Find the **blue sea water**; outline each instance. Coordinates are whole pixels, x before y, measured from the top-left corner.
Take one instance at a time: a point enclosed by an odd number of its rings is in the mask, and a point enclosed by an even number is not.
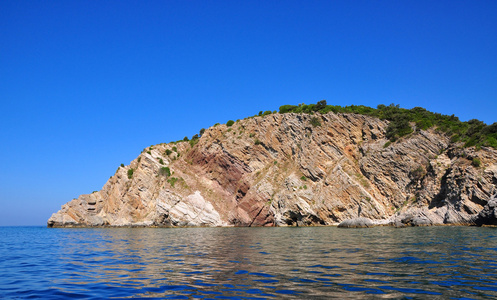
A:
[[[111,298],[116,299],[141,298],[170,299],[329,299],[335,298],[362,299],[497,299],[497,228],[455,227],[443,227],[344,229],[333,227],[269,228],[132,228],[50,229],[42,227],[0,227],[0,296],[7,299],[39,298],[44,299],[66,299],[70,298],[93,299]]]

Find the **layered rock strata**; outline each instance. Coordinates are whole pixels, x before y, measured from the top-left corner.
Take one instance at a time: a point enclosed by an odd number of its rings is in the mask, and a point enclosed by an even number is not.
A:
[[[433,129],[418,131],[391,144],[384,136],[388,121],[357,114],[330,114],[277,114],[240,120],[230,127],[223,124],[209,128],[197,142],[184,142],[156,145],[146,149],[127,166],[119,168],[100,191],[80,196],[67,203],[48,220],[48,227],[105,226],[288,226],[335,225],[344,220],[362,217],[371,219],[375,224],[410,225],[436,225],[440,224],[479,225],[495,222],[494,205],[488,202],[497,195],[497,150],[489,148],[475,149],[452,144],[447,136]]]

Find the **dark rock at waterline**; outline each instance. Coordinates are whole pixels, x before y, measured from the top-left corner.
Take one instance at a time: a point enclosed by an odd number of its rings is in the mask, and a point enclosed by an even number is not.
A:
[[[341,222],[338,226],[338,227],[345,228],[365,228],[372,227],[375,225],[371,219],[363,217],[357,217],[359,218],[348,219]]]
[[[400,215],[393,221],[392,225],[396,227],[415,226],[428,226],[433,225],[432,221],[427,216],[420,214],[421,215],[406,214],[402,214],[404,215]]]
[[[491,200],[487,202],[483,209],[478,215],[475,221],[476,224],[480,226],[485,225],[497,225],[497,200],[494,196]]]

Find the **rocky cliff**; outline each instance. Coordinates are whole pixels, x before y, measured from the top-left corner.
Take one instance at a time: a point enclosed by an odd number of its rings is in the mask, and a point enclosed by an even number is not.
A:
[[[376,224],[411,225],[456,224],[468,225],[495,224],[494,208],[497,191],[497,151],[492,148],[464,148],[450,142],[449,138],[435,129],[419,130],[393,143],[389,143],[385,136],[388,121],[363,115],[331,113],[324,114],[273,114],[241,120],[231,126],[221,125],[208,128],[199,140],[157,145],[146,149],[127,166],[120,167],[99,192],[83,195],[67,203],[48,220],[48,227],[83,226],[279,226],[334,225],[346,219],[361,217],[372,219]]]

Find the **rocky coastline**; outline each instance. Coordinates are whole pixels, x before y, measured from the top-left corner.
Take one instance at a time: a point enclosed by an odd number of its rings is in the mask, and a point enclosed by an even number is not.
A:
[[[83,195],[67,203],[47,221],[47,227],[164,227],[207,226],[332,226],[360,217],[369,219],[375,225],[407,226],[458,225],[478,226],[497,225],[497,150],[489,147],[463,147],[435,128],[424,130],[414,128],[412,133],[392,143],[385,137],[388,121],[365,115],[329,112],[325,114],[278,113],[241,120],[228,125],[222,124],[209,128],[196,140],[156,145],[147,148],[127,166],[121,166],[100,191]]]

